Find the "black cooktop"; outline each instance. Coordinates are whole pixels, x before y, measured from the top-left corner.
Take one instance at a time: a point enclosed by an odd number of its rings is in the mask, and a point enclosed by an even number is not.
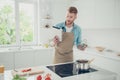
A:
[[[80,70],[80,68],[78,74],[73,74],[73,66],[74,62],[71,63],[62,64],[56,65],[46,66],[47,68],[51,70],[58,75],[63,78],[64,77],[66,77],[76,75],[82,74],[89,73],[97,71],[99,71],[95,69],[90,67],[88,70]]]

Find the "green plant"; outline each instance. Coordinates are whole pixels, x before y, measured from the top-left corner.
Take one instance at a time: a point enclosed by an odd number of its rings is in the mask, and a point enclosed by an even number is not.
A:
[[[26,78],[23,78],[18,75],[15,75],[12,80],[26,80]]]

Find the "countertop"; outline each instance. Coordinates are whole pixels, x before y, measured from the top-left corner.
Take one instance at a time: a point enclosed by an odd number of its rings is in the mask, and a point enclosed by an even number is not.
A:
[[[26,47],[16,47],[4,48],[0,48],[0,53],[2,53],[6,52],[4,53],[9,52],[20,52],[31,51],[42,50],[46,49],[45,50],[49,49],[53,49],[55,47],[50,47],[46,48],[48,47],[38,46],[28,46]]]
[[[85,51],[78,50],[75,46],[73,49],[80,52],[84,52],[90,54],[99,56],[108,58],[113,59],[119,61],[120,61],[120,56],[117,55],[117,52],[109,52],[105,51],[101,52],[98,51],[94,48],[86,48]],[[48,47],[48,48],[41,46],[31,46],[27,47],[23,47],[19,48],[20,47],[6,48],[0,48],[0,53],[9,52],[21,52],[30,51],[43,50],[43,49],[46,50],[54,50],[54,47]]]
[[[120,61],[120,56],[117,55],[117,52],[108,52],[105,50],[102,52],[100,52],[93,48],[86,48],[85,52],[92,55],[95,55],[107,58],[115,60]]]
[[[99,71],[89,73],[81,74],[68,77],[66,77],[62,78],[50,70],[45,66],[31,67],[34,68],[39,68],[40,70],[44,70],[44,73],[40,75],[44,78],[43,79],[41,80],[46,80],[44,79],[45,75],[48,73],[52,74],[51,75],[52,80],[116,80],[117,78],[117,74],[114,73],[100,68],[96,66],[92,65],[91,65],[93,68],[98,70]],[[13,79],[11,72],[14,70],[7,70],[6,72],[5,70],[4,76],[4,80],[12,80],[12,77]],[[36,76],[38,75],[35,75],[31,76],[26,76],[27,80],[36,80]],[[51,65],[53,65],[52,63]]]
[[[118,52],[108,52],[105,50],[101,52],[97,51],[95,48],[87,48],[83,51],[79,50],[76,48],[74,48],[74,50],[79,52],[82,53],[83,52],[87,54],[99,56],[111,59],[115,60],[120,61],[120,56],[117,55]]]

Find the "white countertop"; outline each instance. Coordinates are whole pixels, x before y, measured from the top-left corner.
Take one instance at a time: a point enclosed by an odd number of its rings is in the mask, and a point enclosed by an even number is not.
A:
[[[0,48],[0,53],[9,52],[20,52],[31,51],[42,50],[47,49],[45,50],[49,49],[53,49],[55,47],[48,47],[48,48],[41,46],[31,46],[23,47],[25,46],[21,47],[16,47],[4,48]]]
[[[62,78],[50,70],[44,66],[43,66],[38,67],[42,70],[46,71],[42,74],[40,75],[43,77],[48,73],[52,74],[51,75],[52,80],[116,80],[117,76],[115,73],[102,69],[95,66],[91,66],[98,70],[99,71],[89,73],[81,74],[68,77],[66,77]],[[13,77],[12,76],[11,71],[13,70],[7,70],[6,72],[5,70],[4,76],[4,80],[12,80]],[[29,76],[28,75],[27,80],[36,80],[36,76],[38,75],[34,75],[33,76]],[[46,80],[44,78],[41,80]]]
[[[24,47],[18,48],[20,47],[8,48],[0,48],[0,53],[9,52],[19,52],[32,51],[40,50],[47,49],[45,50],[49,49],[52,49],[53,51],[54,47],[48,47],[48,48],[41,46],[30,46],[28,47]],[[99,56],[108,58],[113,59],[119,61],[120,61],[120,56],[117,56],[117,54],[113,52],[108,52],[106,51],[100,52],[96,50],[94,49],[96,48],[86,48],[84,52],[90,54]],[[74,49],[75,50],[82,52],[81,50],[78,50],[75,46]]]
[[[86,48],[85,51],[77,50],[79,49],[75,48],[73,49],[80,52],[84,52],[91,55],[94,55],[103,57],[115,60],[120,61],[120,56],[117,56],[117,51],[116,53],[114,52],[109,52],[105,51],[101,52],[98,51],[94,48]]]

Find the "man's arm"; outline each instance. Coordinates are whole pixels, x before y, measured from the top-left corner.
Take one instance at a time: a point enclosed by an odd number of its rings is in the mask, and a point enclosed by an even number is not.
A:
[[[59,23],[54,26],[53,27],[53,28],[60,29],[61,29],[61,27],[62,23]]]
[[[86,50],[84,49],[88,46],[80,43],[83,41],[81,40],[81,36],[82,34],[81,33],[81,29],[79,27],[79,31],[77,41],[77,48],[81,50]]]

